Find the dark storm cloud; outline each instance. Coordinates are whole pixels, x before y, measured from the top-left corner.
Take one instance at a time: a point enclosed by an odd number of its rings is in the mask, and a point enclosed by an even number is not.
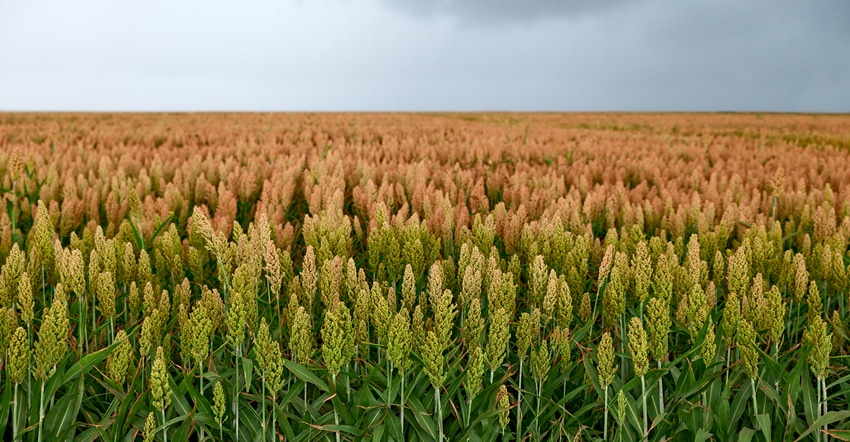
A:
[[[442,0],[430,1],[376,0],[263,0],[244,2],[213,0],[202,4],[159,0],[134,5],[103,0],[81,0],[73,3],[35,0],[28,2],[0,2],[0,109],[89,110],[724,110],[850,112],[850,1],[728,0],[684,1],[679,0],[579,1]]]

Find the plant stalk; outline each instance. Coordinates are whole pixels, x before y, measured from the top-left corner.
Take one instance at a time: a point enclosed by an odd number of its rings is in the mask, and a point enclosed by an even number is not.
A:
[[[439,431],[438,442],[442,442],[444,437],[443,432],[443,425],[441,404],[440,393],[440,389],[436,387],[435,392],[436,408],[437,412],[438,426],[438,433]]]
[[[337,407],[333,407],[334,413],[334,421],[336,426],[339,426],[339,419],[337,409]],[[336,374],[332,374],[332,382],[334,389],[334,393],[336,390]],[[335,433],[336,442],[340,442],[341,440],[340,434],[338,430],[336,430]]]
[[[663,389],[662,378],[660,375],[658,380],[659,402],[659,412],[660,414],[664,414],[664,396]],[[658,369],[660,370],[661,368],[661,360],[657,361]]]
[[[643,414],[644,438],[648,439],[648,418],[646,397],[646,393],[645,376],[641,375],[642,396]]]
[[[522,391],[523,369],[523,359],[524,358],[520,357],[519,366],[519,382],[517,390],[517,406],[516,410],[517,428],[517,438],[521,438],[522,416],[521,410],[522,404]]]
[[[603,436],[603,440],[607,440],[608,418],[608,389],[606,385],[604,393],[604,421]]]
[[[404,435],[404,423],[405,419],[404,414],[404,376],[405,378],[403,371],[400,374],[401,379],[400,402],[400,410],[401,430],[402,438]]]
[[[44,418],[44,393],[45,383],[43,380],[41,383],[41,392],[39,400],[40,403],[39,408],[39,414],[38,435],[38,442],[42,442],[42,430]]]

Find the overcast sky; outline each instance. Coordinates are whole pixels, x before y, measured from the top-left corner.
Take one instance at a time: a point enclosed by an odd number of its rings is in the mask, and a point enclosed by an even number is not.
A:
[[[38,1],[0,0],[0,110],[510,110],[761,111],[850,112],[850,0],[436,0],[116,1],[112,0]]]

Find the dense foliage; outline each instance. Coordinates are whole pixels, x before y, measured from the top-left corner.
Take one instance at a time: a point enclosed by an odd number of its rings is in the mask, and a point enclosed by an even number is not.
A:
[[[419,115],[249,114],[227,115],[92,115],[0,114],[0,184],[5,210],[0,215],[0,432],[5,440],[542,440],[747,440],[850,439],[847,299],[850,289],[850,119],[843,116],[508,114]]]

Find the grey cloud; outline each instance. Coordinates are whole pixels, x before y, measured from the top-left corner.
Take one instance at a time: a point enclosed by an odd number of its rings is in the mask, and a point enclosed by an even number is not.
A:
[[[403,2],[399,0],[261,0],[239,3],[228,0],[212,0],[201,5],[192,2],[155,0],[132,5],[104,0],[80,0],[74,3],[34,0],[30,2],[0,2],[0,110],[602,110],[725,110],[850,112],[850,1],[732,0],[637,0],[629,2],[483,1]]]
[[[637,2],[641,0],[480,0],[439,0],[427,1],[405,0],[383,0],[390,8],[415,17],[449,16],[457,20],[462,24],[482,25],[507,25],[545,19],[575,18],[588,13],[595,13]]]

